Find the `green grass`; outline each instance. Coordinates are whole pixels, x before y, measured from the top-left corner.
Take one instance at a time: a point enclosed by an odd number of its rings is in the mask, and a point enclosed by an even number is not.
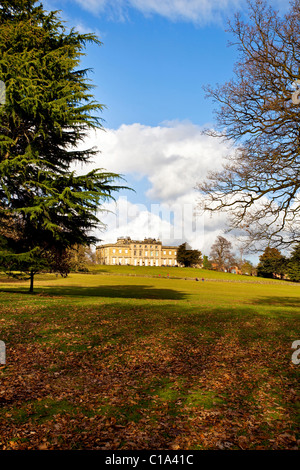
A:
[[[291,362],[292,342],[299,338],[299,284],[193,269],[141,267],[101,267],[92,274],[70,274],[66,279],[49,274],[36,276],[34,294],[28,294],[28,282],[12,282],[3,277],[0,283],[0,339],[6,342],[8,363],[0,369],[0,401],[1,449],[223,449],[291,449],[296,448],[299,437],[299,367]],[[196,277],[205,281],[195,282]]]
[[[90,274],[100,274],[123,275],[140,276],[161,277],[180,278],[182,279],[187,278],[194,279],[197,277],[200,279],[208,279],[232,281],[252,282],[254,281],[258,282],[271,283],[278,282],[277,280],[258,278],[245,275],[239,275],[231,273],[226,273],[196,268],[170,267],[164,266],[160,267],[150,266],[136,266],[138,267],[131,266],[113,265],[109,266],[103,265],[90,265],[88,269]]]

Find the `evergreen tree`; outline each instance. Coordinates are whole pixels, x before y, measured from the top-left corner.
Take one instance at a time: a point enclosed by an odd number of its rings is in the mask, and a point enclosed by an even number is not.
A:
[[[98,155],[97,148],[78,150],[78,145],[82,143],[91,129],[102,128],[102,122],[99,114],[103,107],[94,101],[86,69],[80,69],[80,59],[88,42],[102,44],[94,34],[80,34],[74,30],[68,31],[59,19],[57,12],[47,12],[34,0],[0,1],[0,80],[5,83],[6,90],[5,103],[0,106],[0,221],[1,225],[0,238],[0,264],[7,272],[17,271],[30,273],[32,290],[34,273],[42,269],[53,268],[54,259],[64,258],[67,248],[77,244],[88,245],[97,241],[90,233],[100,222],[96,214],[102,202],[112,196],[113,192],[121,188],[114,183],[121,176],[98,169],[79,176],[72,168],[77,163],[86,163]]]
[[[201,252],[198,250],[187,249],[186,247],[186,243],[182,243],[178,248],[177,253],[177,262],[185,267],[197,266],[198,265],[202,262]]]
[[[212,269],[212,265],[207,255],[203,255],[203,269],[207,269],[210,270]]]
[[[282,279],[286,270],[286,261],[285,257],[281,254],[279,250],[275,248],[267,247],[264,252],[259,258],[260,261],[257,267],[257,274],[259,277],[272,278],[280,276]]]
[[[300,282],[300,244],[298,244],[294,249],[289,260],[287,270],[287,274],[290,280],[296,282]]]

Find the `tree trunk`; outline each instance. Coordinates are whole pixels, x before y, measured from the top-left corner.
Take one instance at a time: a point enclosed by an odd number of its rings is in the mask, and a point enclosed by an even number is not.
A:
[[[32,270],[30,273],[30,287],[29,292],[32,293],[33,293],[33,285],[34,277],[34,273]]]

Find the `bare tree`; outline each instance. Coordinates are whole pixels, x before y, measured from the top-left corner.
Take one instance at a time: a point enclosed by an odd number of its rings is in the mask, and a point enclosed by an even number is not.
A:
[[[234,255],[231,253],[232,246],[231,242],[219,235],[211,248],[210,254],[210,258],[215,269],[219,271],[228,271],[235,263]]]
[[[216,211],[228,211],[230,228],[243,229],[248,236],[248,241],[254,250],[260,246],[262,242],[275,246],[287,247],[300,241],[299,221],[300,197],[300,69],[300,0],[291,1],[289,11],[283,18],[263,0],[248,0],[248,23],[243,22],[240,15],[236,14],[233,22],[229,24],[229,31],[236,40],[230,44],[238,47],[239,58],[235,66],[233,79],[223,85],[217,85],[214,89],[209,86],[205,88],[209,97],[219,104],[216,114],[217,120],[217,130],[206,130],[207,134],[219,137],[233,143],[233,151],[227,158],[224,168],[219,172],[211,172],[205,182],[200,182],[197,187],[203,195],[199,204],[203,210]]]

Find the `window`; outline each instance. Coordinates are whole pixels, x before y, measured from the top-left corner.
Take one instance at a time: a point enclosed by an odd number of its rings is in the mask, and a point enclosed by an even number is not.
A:
[[[145,251],[145,256],[148,256],[148,251]]]
[[[156,251],[156,257],[158,257],[159,253],[158,255],[158,251]]]
[[[134,256],[136,256],[136,250],[134,250]]]
[[[173,254],[171,253],[173,252],[169,251],[169,255]]]
[[[113,249],[113,253],[116,253],[116,249]]]
[[[122,253],[122,250],[120,248],[119,253]]]
[[[139,253],[140,256],[142,256],[142,250],[140,250]]]
[[[163,254],[166,255],[166,251],[163,251]]]
[[[177,252],[175,250],[174,255],[177,255]]]
[[[153,255],[153,251],[151,251],[150,254],[151,258]]]
[[[125,250],[126,255],[128,252],[128,250]]]

